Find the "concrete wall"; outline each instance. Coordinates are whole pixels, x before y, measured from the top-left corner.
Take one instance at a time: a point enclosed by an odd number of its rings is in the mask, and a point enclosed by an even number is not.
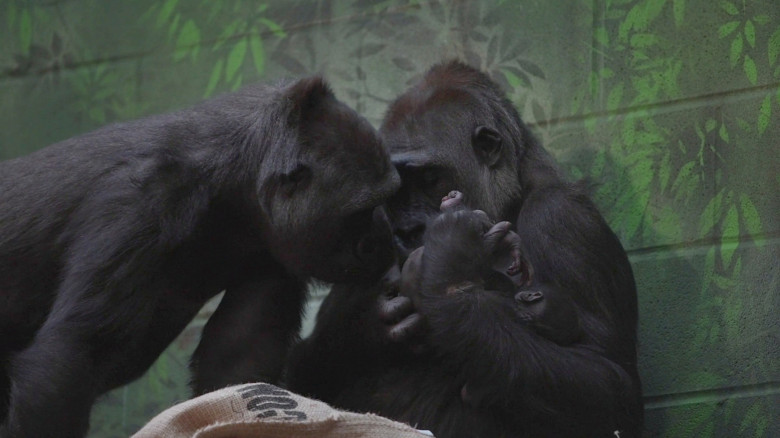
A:
[[[483,0],[293,0],[245,1],[169,0],[0,0],[0,159],[12,158],[110,122],[176,109],[249,82],[321,72],[331,81],[338,96],[377,124],[389,100],[435,61],[457,56],[489,72],[506,90],[525,118],[573,178],[588,177],[599,183],[596,200],[629,251],[636,274],[640,298],[640,361],[646,396],[648,436],[657,437],[780,437],[780,354],[778,348],[778,261],[780,254],[780,62],[780,4],[775,0]],[[127,436],[162,408],[187,397],[187,355],[194,348],[207,308],[141,380],[104,397],[93,413],[91,437]]]

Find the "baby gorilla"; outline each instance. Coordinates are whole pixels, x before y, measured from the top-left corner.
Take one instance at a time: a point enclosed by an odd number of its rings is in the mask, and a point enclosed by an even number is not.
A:
[[[576,309],[570,297],[551,286],[539,284],[534,281],[532,265],[522,256],[520,238],[506,221],[493,224],[484,211],[467,209],[463,203],[463,193],[452,191],[442,199],[441,207],[442,214],[436,218],[426,232],[425,245],[412,252],[403,267],[401,281],[400,294],[409,296],[419,308],[422,294],[449,295],[468,292],[477,285],[481,289],[497,291],[514,297],[517,320],[527,325],[543,336],[561,345],[569,345],[577,341],[582,333]]]

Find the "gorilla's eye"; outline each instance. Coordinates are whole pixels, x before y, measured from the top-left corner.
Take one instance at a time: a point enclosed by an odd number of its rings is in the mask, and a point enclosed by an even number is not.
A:
[[[309,178],[311,174],[311,170],[307,167],[301,164],[299,164],[295,169],[288,173],[288,178],[289,182],[299,183]]]
[[[421,178],[424,186],[429,188],[436,186],[440,179],[440,175],[437,169],[425,169],[422,173]]]
[[[288,190],[293,191],[306,185],[311,180],[312,172],[310,168],[302,164],[298,164],[294,169],[281,175],[281,182],[288,187]]]

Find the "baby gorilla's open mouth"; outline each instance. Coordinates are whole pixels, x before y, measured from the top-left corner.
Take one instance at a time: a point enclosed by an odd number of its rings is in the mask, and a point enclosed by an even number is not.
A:
[[[506,272],[517,286],[530,286],[533,281],[533,267],[521,254],[517,255],[513,255],[513,263],[507,268]]]

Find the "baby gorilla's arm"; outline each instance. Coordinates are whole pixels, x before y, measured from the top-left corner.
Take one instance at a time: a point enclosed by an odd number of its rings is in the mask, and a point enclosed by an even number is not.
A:
[[[484,233],[485,246],[494,249],[490,255],[495,259],[493,266],[498,272],[503,272],[512,277],[518,286],[531,285],[533,270],[531,265],[522,256],[520,237],[512,230],[513,226],[510,222],[504,221],[492,225],[490,229]],[[444,213],[467,209],[463,202],[464,194],[454,189],[442,198],[440,209]],[[491,223],[486,213],[481,210],[472,210],[472,214],[480,216],[485,223]]]

